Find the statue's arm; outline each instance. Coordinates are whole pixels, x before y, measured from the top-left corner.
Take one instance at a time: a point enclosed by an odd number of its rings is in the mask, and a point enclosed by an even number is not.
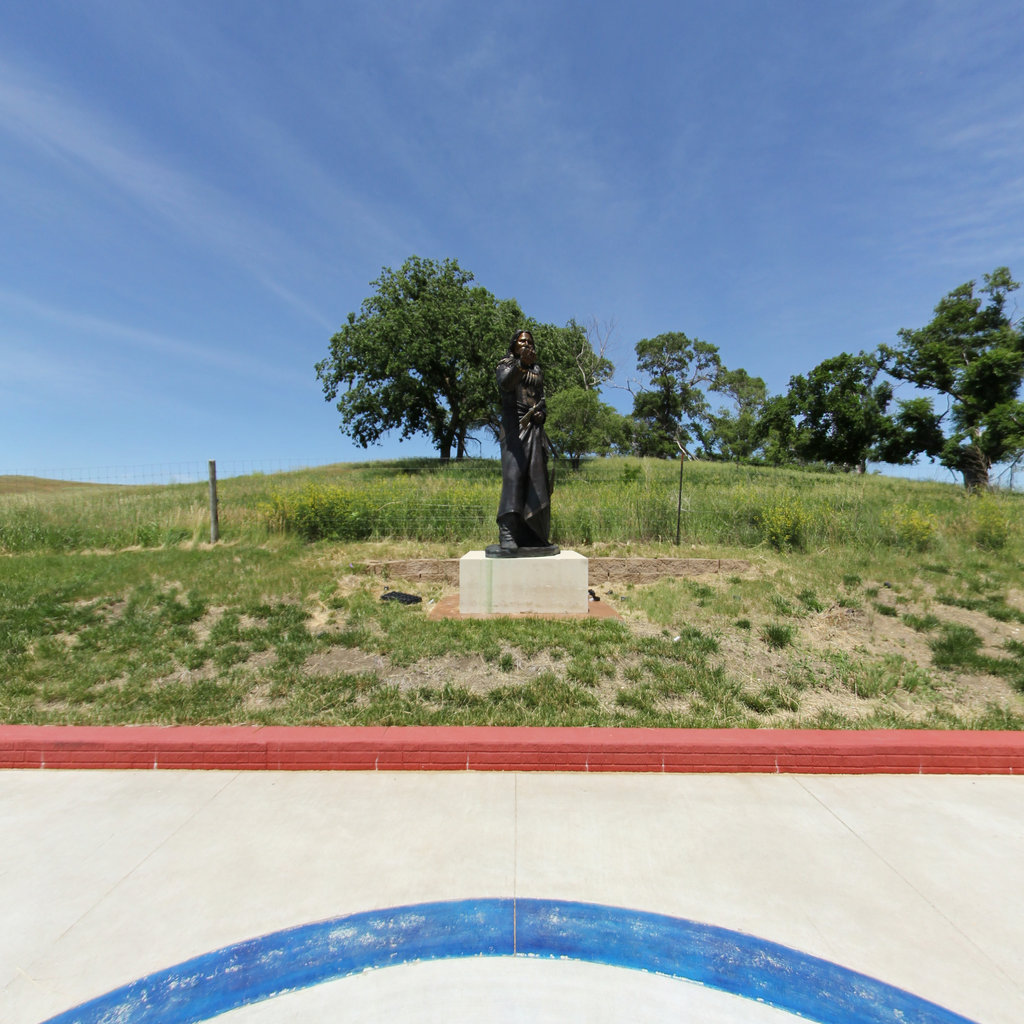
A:
[[[522,379],[524,370],[518,360],[513,358],[504,358],[497,364],[497,380],[500,389],[507,391],[513,390]]]

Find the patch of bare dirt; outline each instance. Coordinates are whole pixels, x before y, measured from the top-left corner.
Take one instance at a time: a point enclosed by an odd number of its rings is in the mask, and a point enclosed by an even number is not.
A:
[[[190,669],[182,667],[172,673],[154,680],[152,685],[156,688],[177,684],[188,684],[216,678],[218,674],[218,670],[214,668],[212,662],[208,661],[197,668]]]
[[[271,666],[276,663],[278,656],[276,651],[269,648],[265,650],[256,652],[252,654],[242,663],[245,668],[256,671]]]
[[[488,662],[480,655],[445,656],[437,659],[428,659],[407,667],[393,667],[384,674],[383,681],[407,691],[423,687],[439,688],[447,683],[477,694],[485,694],[499,687],[524,683],[544,672],[565,664],[545,654],[526,660],[511,647],[508,652],[514,657],[514,668],[504,671],[496,661]]]
[[[383,672],[389,666],[387,659],[378,654],[365,652],[357,648],[336,646],[314,654],[307,658],[303,665],[303,671],[310,675],[363,674],[371,672]]]
[[[119,620],[124,614],[128,605],[128,598],[106,599],[107,600],[91,598],[73,601],[73,607],[81,609],[82,608],[95,609],[100,615],[105,623]]]
[[[198,644],[204,644],[209,638],[211,631],[227,610],[225,606],[211,606],[198,621],[191,626],[192,632]]]
[[[250,688],[245,697],[244,706],[245,710],[251,712],[256,712],[274,707],[275,702],[270,695],[270,690],[269,686],[262,684],[256,684]]]

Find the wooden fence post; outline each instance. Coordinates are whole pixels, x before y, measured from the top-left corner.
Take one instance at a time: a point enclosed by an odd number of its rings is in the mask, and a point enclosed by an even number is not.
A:
[[[209,460],[209,491],[210,513],[210,536],[211,544],[217,543],[219,539],[219,524],[216,471],[216,464],[215,460]]]

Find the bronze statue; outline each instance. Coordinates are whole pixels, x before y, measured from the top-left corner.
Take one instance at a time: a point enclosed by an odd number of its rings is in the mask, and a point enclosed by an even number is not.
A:
[[[498,511],[499,543],[486,548],[487,557],[515,557],[553,555],[559,553],[559,546],[549,543],[550,521],[550,494],[553,487],[553,477],[549,470],[550,443],[543,428],[546,417],[542,370],[537,362],[533,337],[529,330],[521,330],[514,335],[507,355],[497,364],[497,378],[501,399],[501,443],[502,488]]]

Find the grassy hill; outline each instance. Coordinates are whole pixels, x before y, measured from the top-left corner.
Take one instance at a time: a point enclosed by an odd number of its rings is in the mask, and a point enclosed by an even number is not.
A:
[[[0,495],[30,495],[51,494],[57,492],[74,492],[91,491],[108,485],[93,484],[21,475],[0,475]]]
[[[675,546],[679,465],[648,460],[603,459],[560,475],[552,502],[556,540],[591,556],[743,558],[751,571],[606,589],[598,595],[621,613],[621,620],[574,622],[431,622],[423,609],[453,588],[391,579],[386,585],[422,595],[422,606],[381,604],[382,582],[359,571],[368,559],[454,557],[492,541],[501,469],[489,459],[445,466],[426,460],[363,463],[220,480],[222,543],[210,547],[205,485],[119,487],[32,486],[0,493],[0,720],[11,722],[181,722],[594,724],[692,726],[947,727],[1024,727],[1024,495],[968,495],[953,485],[717,464],[685,465],[680,547]]]

